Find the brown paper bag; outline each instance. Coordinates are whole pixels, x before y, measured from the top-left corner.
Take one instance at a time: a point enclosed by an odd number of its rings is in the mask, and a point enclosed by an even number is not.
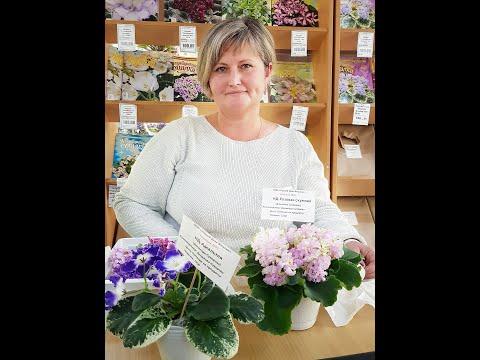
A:
[[[375,178],[375,136],[373,124],[365,126],[361,125],[357,125],[339,124],[338,140],[337,167],[337,175],[351,177],[364,176],[370,178]],[[344,144],[355,144],[359,145],[362,156],[360,159],[351,158],[347,158],[344,148]]]

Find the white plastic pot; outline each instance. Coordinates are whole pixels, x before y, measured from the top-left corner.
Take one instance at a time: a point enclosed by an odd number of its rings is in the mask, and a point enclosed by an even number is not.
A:
[[[303,330],[307,329],[311,327],[315,324],[320,307],[320,303],[312,300],[308,298],[302,297],[302,299],[298,305],[292,310],[291,317],[292,323],[291,330]]]
[[[204,354],[194,347],[188,340],[185,334],[185,328],[178,326],[172,326],[169,329],[166,334],[161,337],[157,342],[158,349],[162,360],[211,360],[210,356]]]

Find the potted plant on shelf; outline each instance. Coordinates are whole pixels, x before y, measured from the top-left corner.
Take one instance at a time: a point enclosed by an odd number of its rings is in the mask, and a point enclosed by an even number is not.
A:
[[[292,227],[286,231],[275,228],[267,229],[261,228],[253,240],[252,244],[240,249],[240,253],[247,254],[245,264],[236,274],[247,276],[252,296],[264,302],[265,317],[256,324],[260,329],[278,335],[286,334],[291,330],[301,330],[306,329],[314,325],[321,303],[326,307],[333,305],[336,301],[338,291],[342,288],[349,290],[361,284],[361,255],[343,246],[343,242],[334,238],[334,233],[328,230],[321,229],[311,224],[303,224],[300,228]]]
[[[175,247],[174,237],[166,238],[152,238],[123,239],[130,241],[130,248],[119,240],[108,256],[109,275],[105,286],[110,288],[105,293],[106,329],[122,339],[124,347],[133,348],[145,347],[157,341],[162,360],[177,359],[208,359],[212,358],[229,359],[238,352],[239,336],[232,320],[236,319],[241,323],[255,323],[263,319],[263,305],[256,299],[246,294],[239,292],[226,293],[209,279],[199,272],[193,266]],[[132,246],[139,239],[144,239],[143,244]],[[174,341],[174,345],[169,345],[169,339]],[[185,345],[178,341],[183,338]]]

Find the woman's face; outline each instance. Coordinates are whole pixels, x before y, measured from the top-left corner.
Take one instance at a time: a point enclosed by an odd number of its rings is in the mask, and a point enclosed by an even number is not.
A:
[[[243,47],[234,49],[231,47],[225,51],[213,69],[209,79],[209,83],[213,98],[220,108],[227,108],[231,110],[246,110],[253,106],[258,106],[265,90],[272,67],[272,63],[266,68],[261,59],[255,54],[251,50],[247,45]]]

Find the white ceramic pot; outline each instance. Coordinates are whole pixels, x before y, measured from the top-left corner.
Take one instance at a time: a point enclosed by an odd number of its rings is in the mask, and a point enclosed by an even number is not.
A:
[[[320,303],[312,300],[308,298],[302,297],[300,303],[292,310],[291,317],[292,323],[291,330],[303,330],[307,329],[311,327],[315,324],[320,307]]]
[[[185,328],[178,326],[174,326],[172,325],[165,335],[162,336],[157,342],[158,349],[162,360],[211,360],[210,356],[204,354],[195,348],[188,340],[185,334]]]

